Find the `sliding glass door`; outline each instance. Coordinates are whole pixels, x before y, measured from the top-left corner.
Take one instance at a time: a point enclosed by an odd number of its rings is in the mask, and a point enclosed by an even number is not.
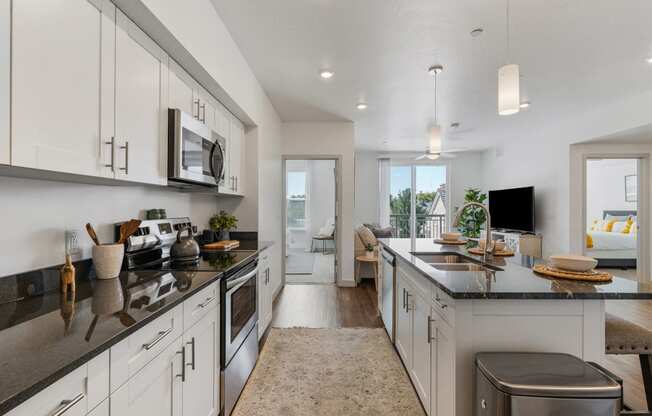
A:
[[[442,232],[446,230],[448,206],[446,178],[446,166],[442,164],[397,164],[390,167],[390,214],[389,223],[393,230],[394,236],[400,238],[440,238]]]

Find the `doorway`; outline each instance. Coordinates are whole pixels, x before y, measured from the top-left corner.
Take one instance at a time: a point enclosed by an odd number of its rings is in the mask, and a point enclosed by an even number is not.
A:
[[[284,214],[283,271],[285,284],[334,284],[337,280],[337,266],[338,246],[337,241],[338,219],[338,159],[325,157],[303,158],[284,157],[283,163],[284,179]]]

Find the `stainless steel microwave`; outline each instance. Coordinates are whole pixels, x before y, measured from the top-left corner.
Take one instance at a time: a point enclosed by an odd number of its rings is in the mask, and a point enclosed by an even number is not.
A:
[[[216,187],[224,183],[224,151],[226,143],[225,139],[196,118],[178,109],[169,109],[168,114],[168,179],[172,181]]]

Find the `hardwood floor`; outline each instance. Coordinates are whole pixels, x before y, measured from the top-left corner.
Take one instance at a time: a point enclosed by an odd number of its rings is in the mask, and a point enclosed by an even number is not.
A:
[[[366,327],[370,328],[383,327],[377,308],[377,294],[375,290],[373,281],[365,279],[357,288],[341,288],[331,284],[296,284],[286,285],[274,303],[274,316],[271,326],[280,328],[297,327],[321,328]]]
[[[604,360],[599,363],[623,379],[624,389],[624,400],[627,405],[633,409],[638,410],[643,410],[647,408],[638,355],[607,355]],[[652,301],[644,300],[613,300],[611,301],[606,301],[606,311],[611,314],[615,315],[638,324],[652,330]]]

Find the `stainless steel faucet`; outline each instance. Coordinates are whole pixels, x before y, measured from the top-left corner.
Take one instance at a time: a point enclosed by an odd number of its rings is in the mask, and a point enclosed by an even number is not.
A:
[[[456,228],[459,224],[459,221],[462,214],[466,209],[471,206],[475,206],[481,208],[485,212],[486,222],[486,226],[485,247],[484,252],[483,259],[486,263],[487,252],[493,254],[495,245],[493,243],[490,224],[491,224],[490,215],[488,208],[483,204],[476,202],[468,202],[463,205],[456,213],[451,226]]]

